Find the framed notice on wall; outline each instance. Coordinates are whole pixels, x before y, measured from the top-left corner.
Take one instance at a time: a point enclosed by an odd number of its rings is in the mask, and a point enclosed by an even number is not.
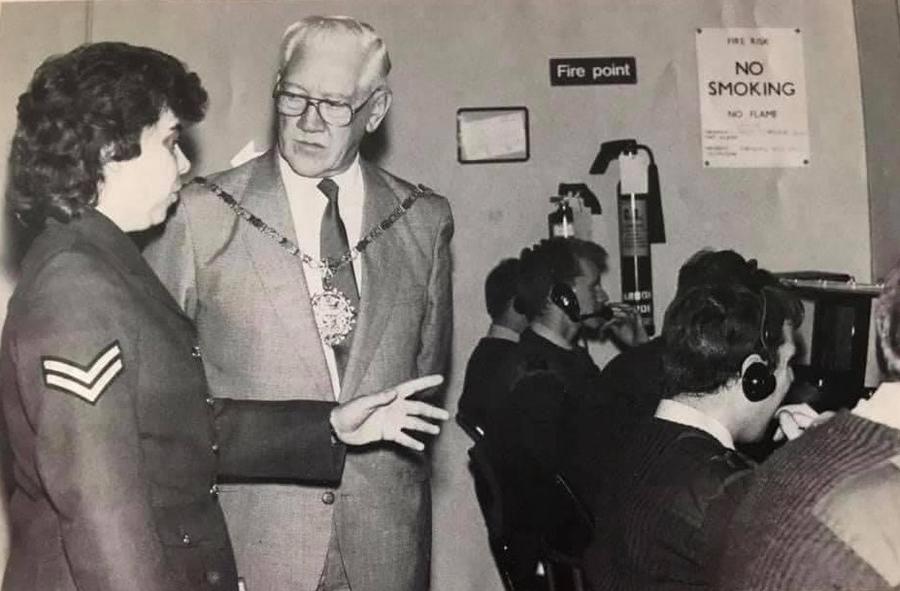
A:
[[[463,163],[481,163],[526,161],[529,157],[529,132],[528,111],[526,107],[492,107],[490,108],[460,108],[457,113],[458,162]]]
[[[696,30],[701,125],[702,159],[705,167],[804,167],[810,163],[810,151],[802,31],[797,28],[702,28]]]

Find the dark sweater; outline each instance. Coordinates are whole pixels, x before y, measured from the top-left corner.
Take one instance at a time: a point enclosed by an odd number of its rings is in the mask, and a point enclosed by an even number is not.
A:
[[[563,349],[529,329],[522,333],[515,361],[517,378],[498,406],[496,415],[491,421],[495,427],[493,457],[503,488],[505,516],[514,533],[513,550],[523,571],[534,573],[537,556],[537,540],[542,539],[559,549],[572,553],[581,551],[590,532],[588,528],[577,527],[583,523],[569,496],[562,494],[555,482],[555,475],[565,472],[572,454],[573,432],[572,423],[584,398],[598,395],[597,386],[599,370],[585,349]]]
[[[723,591],[802,591],[871,591],[896,588],[900,581],[900,467],[896,463],[900,457],[900,432],[844,411],[826,424],[811,430],[774,453],[755,474],[754,481],[729,530],[729,541],[719,572],[719,588]]]
[[[752,469],[749,462],[704,431],[653,417],[641,423],[627,446],[622,450],[621,465],[616,471],[619,476],[613,484],[612,504],[604,515],[595,515],[598,531],[585,559],[589,579],[595,590],[703,589],[712,586],[712,576],[709,569],[720,546],[728,523],[745,489],[746,480]]]
[[[572,460],[578,474],[573,484],[584,498],[600,502],[599,497],[607,492],[610,487],[609,481],[617,478],[612,473],[622,448],[633,433],[636,425],[652,417],[663,395],[662,378],[662,362],[663,342],[659,337],[618,354],[604,367],[600,375],[597,388],[603,395],[586,398],[576,420],[575,430],[577,441],[575,449],[580,456]]]
[[[601,374],[601,386],[610,398],[616,414],[616,424],[623,420],[633,424],[636,420],[652,416],[663,395],[663,368],[662,364],[663,342],[661,338],[657,338],[624,351],[611,360],[604,368]]]
[[[497,405],[511,385],[509,376],[502,371],[515,353],[518,343],[506,339],[491,337],[484,337],[479,341],[470,358],[466,368],[463,390],[458,406],[459,412],[471,422],[484,428],[490,433],[489,419],[497,414]]]
[[[530,472],[533,467],[546,475],[560,472],[571,449],[572,423],[584,400],[598,395],[599,370],[587,352],[581,348],[564,349],[528,329],[523,332],[517,349],[511,389],[503,396],[493,421],[497,426],[499,448],[512,456],[503,459],[518,464],[517,468]]]

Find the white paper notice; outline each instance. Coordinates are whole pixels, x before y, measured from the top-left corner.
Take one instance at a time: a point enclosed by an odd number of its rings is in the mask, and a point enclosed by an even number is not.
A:
[[[702,28],[696,34],[701,124],[702,160],[707,167],[801,167],[809,164],[810,157],[806,86],[803,53],[802,31],[791,28]]]
[[[488,117],[475,119],[468,119],[460,121],[460,129],[462,156],[468,160],[482,160],[511,158],[524,156],[527,143],[525,127],[522,112],[496,114]]]

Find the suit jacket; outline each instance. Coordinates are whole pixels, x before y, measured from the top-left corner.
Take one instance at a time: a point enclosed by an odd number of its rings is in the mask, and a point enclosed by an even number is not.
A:
[[[130,239],[103,215],[89,210],[65,225],[51,221],[29,250],[4,328],[0,364],[3,408],[13,453],[14,482],[9,511],[12,528],[12,547],[3,590],[73,591],[77,589],[146,591],[237,589],[236,569],[223,515],[217,500],[216,480],[222,472],[246,477],[339,480],[344,447],[332,444],[327,418],[333,404],[312,401],[271,403],[211,399],[203,372],[194,327],[149,268]],[[264,430],[267,438],[254,436]]]
[[[332,400],[331,384],[310,303],[301,261],[230,210],[217,196],[194,184],[182,191],[183,198],[161,237],[144,252],[176,299],[196,322],[212,391],[259,393],[282,398],[316,395],[322,400]],[[235,485],[222,492],[222,500],[240,571],[250,590],[314,590],[322,570],[334,521],[347,573],[355,591],[421,589],[428,586],[430,554],[430,489],[427,457],[389,444],[377,444],[349,453],[339,490],[292,485]],[[447,200],[431,194],[421,199],[362,253],[362,298],[349,360],[342,383],[340,401],[382,390],[410,378],[446,370],[452,330],[451,273],[449,243],[454,228]],[[241,205],[288,238],[296,236],[275,150],[210,179],[235,197]],[[363,232],[387,217],[413,189],[409,184],[363,161],[364,199]]]

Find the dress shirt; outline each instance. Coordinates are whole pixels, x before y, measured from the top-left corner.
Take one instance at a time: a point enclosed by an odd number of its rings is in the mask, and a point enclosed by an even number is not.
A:
[[[900,382],[883,382],[868,400],[860,400],[852,412],[853,414],[900,431]]]
[[[283,156],[278,161],[282,179],[287,195],[296,236],[297,244],[302,251],[315,259],[320,259],[320,235],[321,221],[329,199],[316,187],[322,178],[303,177],[294,172]],[[332,177],[339,187],[338,200],[340,215],[346,230],[349,247],[354,247],[360,238],[363,213],[364,187],[358,155],[348,169]],[[341,387],[334,353],[331,347],[322,343],[322,347],[329,372],[334,396],[338,399]],[[303,269],[310,296],[322,291],[322,279],[320,270],[304,264]],[[357,257],[352,264],[361,299],[364,292],[361,257]]]
[[[662,399],[659,404],[654,416],[667,421],[695,428],[705,432],[712,436],[728,449],[735,450],[735,446],[732,435],[719,421],[686,404],[670,399]]]

